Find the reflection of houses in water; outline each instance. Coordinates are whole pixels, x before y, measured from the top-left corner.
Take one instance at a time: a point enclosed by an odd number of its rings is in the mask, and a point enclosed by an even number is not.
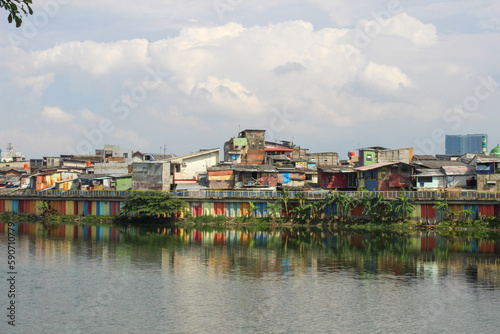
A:
[[[412,278],[435,279],[446,276],[455,275],[467,280],[500,287],[500,240],[493,241],[470,238],[446,238],[434,232],[416,232],[410,236],[402,236],[398,234],[352,233],[344,231],[333,233],[305,231],[261,231],[255,232],[228,230],[203,231],[194,229],[138,226],[119,229],[112,226],[86,226],[60,225],[51,230],[45,230],[40,224],[17,223],[18,236],[29,235],[33,245],[27,253],[57,261],[70,261],[74,246],[79,242],[86,242],[85,252],[90,256],[110,256],[110,249],[120,250],[114,256],[127,256],[131,263],[144,261],[146,254],[148,261],[161,264],[162,268],[176,268],[184,272],[188,270],[209,270],[212,275],[224,273],[260,277],[268,274],[281,275],[318,272],[352,271],[363,277],[385,273]],[[0,233],[6,234],[6,225],[0,222]],[[126,248],[114,246],[118,244],[128,244]]]

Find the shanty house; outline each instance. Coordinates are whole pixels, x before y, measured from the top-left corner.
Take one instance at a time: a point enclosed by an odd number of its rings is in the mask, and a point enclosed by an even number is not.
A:
[[[445,188],[446,183],[445,182],[445,174],[439,169],[433,169],[415,168],[415,174],[413,175],[415,187],[418,190],[436,190]]]
[[[235,164],[252,165],[260,165],[265,164],[265,130],[252,130],[248,129],[239,133],[238,137],[232,138],[224,144],[224,161]]]
[[[171,165],[171,173],[173,177],[175,185],[180,184],[197,184],[202,178],[206,184],[207,178],[207,169],[217,165],[220,160],[220,151],[219,147],[214,149],[201,150],[197,152],[187,154],[173,157],[167,160]]]
[[[272,166],[268,165],[233,165],[234,177],[234,189],[249,188],[275,188],[278,184],[278,172],[276,168]]]
[[[305,187],[306,181],[306,174],[304,169],[300,169],[283,167],[277,167],[277,185],[285,189],[301,189]]]
[[[145,191],[149,190],[170,191],[171,185],[173,180],[172,179],[170,171],[170,162],[140,162],[136,163],[132,163],[132,190],[138,190]]]
[[[477,184],[477,191],[500,191],[500,157],[492,155],[477,154],[473,157],[469,163],[469,165],[475,167],[476,172]]]
[[[231,165],[224,165],[220,166],[208,167],[208,181],[210,189],[221,190],[230,190],[234,188],[234,171]]]
[[[381,162],[356,168],[355,169],[358,174],[358,190],[365,189],[371,191],[390,191],[399,190],[402,188],[412,188],[411,177],[413,173],[413,167],[409,164],[398,162]]]
[[[339,165],[334,167],[318,167],[318,182],[320,187],[324,189],[352,190],[355,190],[357,187],[357,174],[354,168],[347,166],[343,166]]]

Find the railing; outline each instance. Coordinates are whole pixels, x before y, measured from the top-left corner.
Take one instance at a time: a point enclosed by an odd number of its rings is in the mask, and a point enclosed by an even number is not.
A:
[[[89,191],[81,190],[43,190],[13,189],[2,189],[0,192],[0,197],[37,197],[83,198],[124,198],[129,195],[136,193],[146,194],[152,196],[161,194],[161,192],[157,192],[101,190],[93,190]],[[257,200],[269,200],[276,199],[281,197],[281,193],[274,191],[243,190],[231,191],[205,190],[199,190],[197,191],[176,191],[170,192],[171,197],[190,199],[234,199]],[[450,200],[500,200],[500,192],[462,191],[408,191],[403,193],[411,200],[438,200],[446,198]],[[384,199],[393,199],[400,196],[402,192],[396,191],[382,191],[378,192],[360,191],[345,191],[338,192],[354,198],[361,198],[375,194],[381,194]],[[311,200],[324,198],[330,192],[326,190],[319,190],[317,191],[303,191],[307,199]],[[295,192],[289,192],[290,199],[296,199],[297,197]]]
[[[88,191],[82,190],[46,190],[10,189],[4,189],[0,191],[0,198],[3,197],[65,197],[69,198],[73,197],[94,198],[123,198],[130,194],[130,191],[99,190]]]

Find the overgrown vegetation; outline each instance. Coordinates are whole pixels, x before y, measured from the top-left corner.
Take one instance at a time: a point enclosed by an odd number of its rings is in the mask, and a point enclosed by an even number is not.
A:
[[[118,220],[127,220],[131,217],[139,218],[139,220],[143,220],[158,218],[176,218],[182,213],[186,211],[187,206],[187,202],[177,198],[172,198],[168,193],[158,192],[144,192],[142,193],[133,193],[125,198],[124,205],[118,216]]]
[[[312,201],[308,199],[307,192],[301,191],[290,192],[286,190],[282,190],[279,197],[274,202],[268,202],[264,212],[260,211],[261,207],[253,202],[249,202],[250,207],[244,211],[245,216],[234,218],[214,216],[203,216],[189,219],[187,221],[216,224],[236,224],[270,226],[277,224],[284,226],[289,225],[337,225],[368,228],[399,228],[403,227],[410,228],[419,226],[420,222],[411,219],[416,207],[405,191],[401,191],[398,196],[392,199],[386,199],[379,193],[364,191],[361,197],[354,197],[352,193],[331,191],[322,199]],[[476,213],[470,207],[456,213],[450,210],[447,200],[442,201],[436,202],[434,206],[441,216],[451,218],[436,226],[441,227],[467,227],[481,229],[494,229],[500,227],[500,222],[494,217],[484,217],[479,214],[479,219],[475,219]],[[355,208],[359,208],[358,216],[361,212],[361,217],[355,217],[353,213]],[[261,213],[260,217],[255,216],[257,212]]]
[[[443,218],[443,220],[435,226],[438,228],[463,228],[486,229],[496,229],[500,228],[500,221],[495,216],[485,216],[478,213],[476,218],[476,212],[470,207],[469,207],[457,212],[451,209],[446,198],[442,200],[435,202],[433,206],[436,210]]]
[[[277,224],[282,226],[293,225],[314,225],[354,227],[358,226],[374,228],[415,227],[421,225],[419,221],[411,219],[416,207],[405,191],[401,191],[397,197],[390,199],[386,199],[379,193],[364,190],[360,193],[348,192],[330,191],[325,197],[312,200],[307,192],[282,190],[276,200],[269,202],[264,206],[260,203],[249,202],[249,206],[242,212],[242,217],[228,217],[224,215],[207,215],[192,217],[187,202],[162,192],[136,192],[126,198],[120,213],[117,217],[107,217],[115,223],[161,223],[181,220],[189,224],[226,225],[252,225],[264,227],[273,227]],[[466,207],[458,212],[452,210],[445,196],[441,200],[434,203],[438,218],[445,218],[441,222],[432,227],[450,229],[500,229],[500,222],[497,217],[482,215],[472,207]],[[22,215],[6,213],[2,216],[23,216],[22,220],[31,219],[37,221],[41,219],[44,225],[51,225],[86,221],[91,219],[100,224],[105,217],[60,216],[48,200],[36,207],[37,215]]]
[[[49,201],[43,201],[41,204],[35,207],[39,216],[44,227],[50,227],[55,225],[59,223],[59,220],[60,216],[58,215],[58,211],[54,208],[51,207],[51,202]]]

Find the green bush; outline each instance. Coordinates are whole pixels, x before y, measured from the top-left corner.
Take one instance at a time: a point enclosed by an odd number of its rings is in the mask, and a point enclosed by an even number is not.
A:
[[[166,215],[167,217],[172,214],[179,214],[184,211],[187,206],[187,202],[177,198],[171,198],[168,193],[158,192],[142,192],[138,193],[134,193],[126,197],[123,208],[120,212],[120,216],[128,216],[135,214],[141,217],[157,217],[160,215]]]

